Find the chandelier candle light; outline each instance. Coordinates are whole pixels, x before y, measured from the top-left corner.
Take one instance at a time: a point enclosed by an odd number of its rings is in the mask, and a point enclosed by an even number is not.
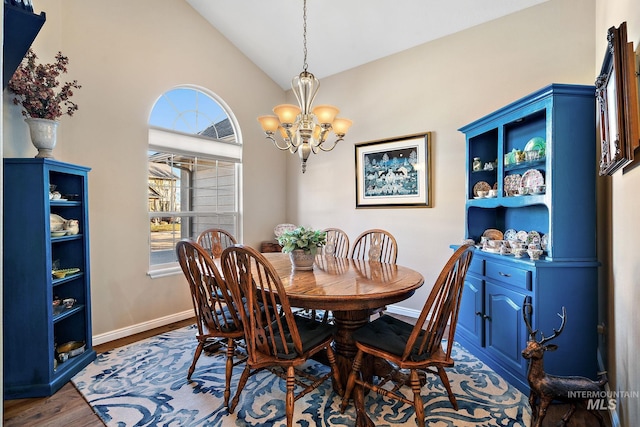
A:
[[[279,150],[288,150],[292,153],[298,152],[302,162],[302,172],[306,172],[306,163],[311,151],[315,154],[320,150],[325,151],[331,151],[344,137],[352,123],[349,119],[335,117],[340,112],[337,107],[330,105],[319,105],[312,108],[312,104],[320,85],[319,80],[311,73],[307,71],[307,25],[306,0],[304,0],[303,11],[303,36],[304,56],[303,71],[292,80],[292,88],[299,105],[287,104],[278,105],[272,109],[276,116],[270,115],[257,117],[267,136]],[[330,144],[325,144],[330,130],[335,133],[336,139]],[[277,131],[283,139],[284,145],[280,144],[276,138]]]

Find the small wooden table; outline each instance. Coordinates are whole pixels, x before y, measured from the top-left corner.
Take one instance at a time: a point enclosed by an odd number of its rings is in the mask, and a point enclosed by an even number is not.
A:
[[[368,322],[371,309],[378,308],[401,301],[411,296],[424,282],[423,276],[416,271],[399,265],[318,255],[312,271],[296,271],[292,269],[288,253],[263,253],[276,270],[285,288],[291,305],[300,308],[331,310],[335,319],[336,333],[334,340],[336,359],[341,380],[344,390],[357,349],[351,333]],[[373,425],[363,411],[362,391],[356,392],[357,425]]]

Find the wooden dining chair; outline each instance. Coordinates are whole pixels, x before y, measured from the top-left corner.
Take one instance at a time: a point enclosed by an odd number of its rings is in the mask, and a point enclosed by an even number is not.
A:
[[[196,336],[198,343],[186,378],[190,380],[203,349],[207,346],[214,344],[226,345],[226,361],[224,403],[227,407],[230,396],[230,384],[233,367],[242,362],[243,358],[233,361],[236,347],[236,340],[241,340],[244,336],[239,315],[234,307],[231,293],[211,257],[202,247],[195,242],[188,240],[181,240],[176,245],[176,251],[180,265],[189,285],[198,331]]]
[[[397,241],[391,233],[385,230],[379,229],[371,229],[365,231],[358,236],[355,241],[349,258],[356,260],[379,261],[379,262],[395,264],[397,260]],[[381,315],[386,310],[386,306],[371,310],[371,315]]]
[[[355,241],[349,257],[353,259],[359,259],[373,261],[378,261],[388,263],[396,263],[398,250],[396,240],[392,234],[385,230],[379,229],[370,229],[360,234]]]
[[[348,236],[343,230],[336,228],[327,228],[323,230],[326,234],[326,243],[323,249],[323,255],[332,255],[339,258],[346,258],[349,254],[349,246],[350,244]]]
[[[334,326],[294,315],[280,278],[273,266],[262,254],[248,246],[237,245],[225,249],[221,259],[225,280],[229,283],[244,326],[246,347],[248,356],[245,367],[239,380],[238,387],[229,409],[231,414],[238,403],[240,395],[250,375],[268,368],[286,380],[286,393],[285,404],[287,427],[293,426],[294,402],[316,388],[323,382],[332,376],[342,395],[342,390],[334,353],[331,345],[333,338]],[[331,370],[318,378],[305,373],[301,375],[296,375],[296,368],[321,351],[326,351]],[[303,388],[299,393],[294,394],[295,384]]]
[[[220,258],[223,250],[228,247],[237,244],[235,237],[232,234],[225,230],[217,228],[210,228],[199,234],[197,238],[197,243],[207,251],[212,258]]]
[[[438,277],[415,325],[410,324],[388,315],[384,315],[355,331],[353,337],[358,348],[347,383],[341,406],[341,413],[345,410],[356,385],[369,389],[387,397],[401,401],[414,407],[418,426],[425,427],[424,406],[421,396],[422,383],[418,371],[427,371],[438,374],[448,394],[449,399],[454,409],[459,410],[444,368],[454,366],[454,361],[451,357],[461,298],[465,277],[473,255],[474,245],[465,245],[458,248],[445,265]],[[391,362],[396,368],[410,371],[409,384],[413,392],[413,400],[407,399],[399,390],[399,386],[383,388],[386,383],[393,381],[394,375],[379,379],[377,383],[361,378],[361,369],[365,355]],[[443,346],[443,340],[446,332],[446,350]],[[365,408],[357,408],[363,412]],[[367,365],[371,363],[367,358]]]
[[[336,228],[327,228],[323,230],[326,234],[326,244],[324,245],[322,250],[324,255],[337,258],[347,258],[349,254],[349,246],[350,244],[348,236],[343,230]],[[326,310],[304,309],[302,310],[296,311],[296,314],[306,315],[324,322],[333,322],[333,316],[330,310]],[[332,263],[329,258],[320,258],[315,261],[326,267],[326,264],[331,263],[335,267],[336,263]]]

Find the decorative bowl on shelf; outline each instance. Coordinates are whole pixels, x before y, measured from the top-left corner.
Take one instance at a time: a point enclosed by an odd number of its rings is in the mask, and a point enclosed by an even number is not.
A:
[[[67,234],[67,230],[53,230],[55,231],[51,231],[51,237],[61,237]]]
[[[52,273],[54,277],[60,279],[72,274],[78,273],[81,270],[78,268],[70,268],[66,269],[63,269],[53,270]]]
[[[60,362],[64,362],[70,358],[77,356],[85,352],[86,347],[85,342],[81,341],[71,341],[57,346],[56,350],[58,354],[58,359]]]
[[[529,151],[533,152],[537,152],[539,157],[543,157],[545,155],[546,143],[544,138],[537,136],[539,137],[534,137],[529,140],[526,144],[524,148],[525,152]]]

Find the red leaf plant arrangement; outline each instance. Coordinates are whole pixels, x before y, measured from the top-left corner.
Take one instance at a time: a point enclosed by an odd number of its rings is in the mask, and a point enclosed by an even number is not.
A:
[[[56,62],[51,64],[36,64],[37,56],[30,48],[9,82],[8,87],[16,96],[13,100],[14,105],[21,105],[23,109],[22,115],[26,117],[56,120],[64,114],[72,116],[79,106],[69,99],[73,94],[73,89],[80,89],[81,87],[76,80],[65,82],[61,87],[58,78],[60,74],[67,73],[67,66],[70,60],[59,51],[56,56]],[[63,107],[67,108],[63,113]]]

